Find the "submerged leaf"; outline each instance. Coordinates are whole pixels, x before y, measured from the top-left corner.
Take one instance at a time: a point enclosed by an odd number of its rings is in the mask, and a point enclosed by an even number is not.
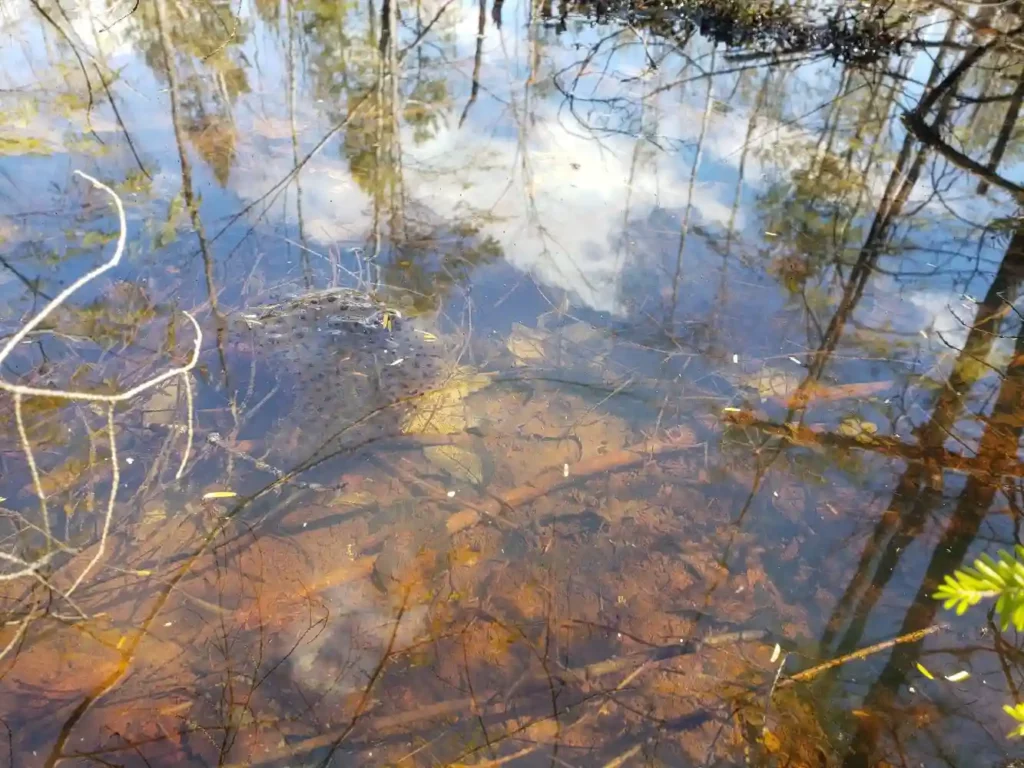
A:
[[[469,425],[463,402],[469,395],[486,387],[490,383],[488,378],[473,373],[470,368],[462,368],[442,386],[418,396],[409,402],[413,408],[402,421],[402,431],[406,434],[454,434],[464,431]]]
[[[237,496],[237,493],[232,491],[212,491],[204,494],[202,498],[205,500],[214,499],[233,498]]]
[[[481,485],[483,481],[483,464],[481,458],[473,451],[454,445],[442,445],[438,446],[428,446],[423,449],[424,454],[430,463],[445,471],[455,479],[474,485]]]

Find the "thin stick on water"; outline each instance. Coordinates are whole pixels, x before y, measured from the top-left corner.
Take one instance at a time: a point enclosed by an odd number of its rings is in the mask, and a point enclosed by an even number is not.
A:
[[[0,552],[0,559],[23,566],[22,570],[7,573],[0,575],[0,582],[9,581],[29,576],[33,576],[38,570],[48,563],[51,558],[56,554],[57,550],[55,549],[49,553],[32,562],[31,563],[15,556],[5,553]]]
[[[202,331],[197,321],[188,311],[182,311],[192,324],[196,337],[192,357],[185,365],[172,368],[123,392],[115,394],[98,394],[71,390],[51,389],[26,386],[12,383],[0,378],[0,389],[22,396],[39,396],[79,401],[114,403],[125,402],[173,377],[190,372],[198,362],[202,339]],[[37,314],[12,336],[0,352],[0,367],[15,347],[73,294],[85,285],[119,264],[123,255],[127,230],[125,214],[121,199],[113,189],[84,172],[76,170],[74,173],[84,178],[113,198],[118,212],[120,231],[115,252],[111,259],[87,273],[62,291]]]
[[[774,695],[777,688],[784,668],[788,659],[788,654],[784,653],[778,667],[766,699],[764,712],[762,720],[762,731],[766,732],[768,729],[769,716]],[[777,644],[775,647],[777,652],[779,647]]]
[[[120,231],[114,255],[110,260],[75,281],[61,292],[52,300],[32,319],[10,338],[0,353],[0,365],[4,362],[16,346],[44,320],[73,294],[95,278],[118,265],[122,257],[126,240],[127,230],[125,213],[120,197],[111,188],[77,169],[74,173],[90,181],[96,187],[105,191],[114,199],[119,219]],[[16,392],[15,385],[9,384],[0,379],[0,385],[9,391]],[[39,394],[49,394],[44,391]]]
[[[18,626],[13,635],[3,648],[0,651],[0,660],[4,659],[19,643],[30,625],[39,614],[38,608],[25,615],[18,623]]]
[[[194,436],[194,399],[190,376],[187,372],[181,375],[184,384],[186,396],[187,420],[187,433],[186,446],[182,456],[182,460],[175,477],[177,481],[183,474],[192,448]]]

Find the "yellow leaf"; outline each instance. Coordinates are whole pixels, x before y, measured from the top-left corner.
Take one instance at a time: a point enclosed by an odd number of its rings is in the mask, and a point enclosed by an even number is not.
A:
[[[916,667],[927,679],[931,680],[935,679],[932,673],[928,670],[920,663],[916,663]]]
[[[471,394],[489,385],[490,381],[487,377],[475,374],[469,368],[461,368],[442,386],[421,395],[410,401],[411,411],[403,420],[402,429],[405,434],[455,434],[464,430],[466,426],[466,415],[463,400]]]
[[[446,472],[454,478],[475,485],[483,484],[483,464],[481,458],[474,452],[455,445],[424,446],[423,453],[429,462]]]
[[[205,500],[213,499],[230,498],[236,497],[238,493],[231,491],[213,491],[204,494],[202,498]]]
[[[771,754],[779,752],[781,748],[781,741],[773,732],[766,728],[764,728],[762,740],[767,752]]]
[[[480,557],[480,553],[477,549],[464,545],[455,548],[448,553],[448,561],[451,566],[457,566],[470,567],[476,565]]]

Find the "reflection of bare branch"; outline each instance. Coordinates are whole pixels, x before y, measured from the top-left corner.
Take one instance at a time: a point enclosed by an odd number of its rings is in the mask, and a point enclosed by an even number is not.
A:
[[[103,31],[107,31],[132,15],[138,10],[141,0],[135,0],[133,7],[127,12],[103,28]]]
[[[29,0],[36,10],[61,36],[67,42],[76,58],[85,81],[88,94],[88,104],[86,112],[86,119],[90,132],[101,145],[105,144],[92,127],[91,115],[94,104],[94,96],[92,90],[91,81],[83,59],[78,47],[70,35],[41,5],[38,0]]]
[[[472,75],[472,83],[470,96],[460,117],[458,125],[461,128],[465,121],[471,108],[477,99],[480,86],[480,68],[482,60],[482,51],[484,38],[486,18],[486,0],[479,0],[479,10],[478,29]]]
[[[680,282],[682,278],[682,266],[686,242],[690,227],[690,223],[694,201],[693,196],[704,150],[704,142],[713,104],[713,93],[714,79],[708,79],[705,104],[694,158],[690,173],[687,195],[687,203],[681,225],[678,243],[675,272],[672,282],[670,305],[668,311],[670,326],[678,308],[678,294]],[[714,70],[715,60],[713,50],[710,69]]]
[[[963,56],[957,64],[939,83],[925,93],[914,111],[923,119],[935,104],[947,91],[955,87],[960,78],[992,48],[997,41],[993,40],[988,43],[976,47]]]
[[[994,186],[999,187],[1009,192],[1019,199],[1024,199],[1024,187],[1006,179],[948,144],[941,137],[936,129],[926,123],[919,112],[917,110],[905,114],[903,119],[904,123],[914,136],[930,148],[934,149],[955,165],[975,175]]]
[[[125,124],[122,119],[121,115],[109,86],[98,65],[94,63],[94,67],[107,95],[109,103],[116,119],[121,128],[130,149],[140,169],[145,176],[152,181],[152,177],[145,167],[137,151]]]
[[[367,91],[351,108],[345,118],[330,128],[299,162],[265,192],[229,218],[222,228],[210,239],[211,242],[217,240],[232,226],[239,220],[255,208],[270,199],[260,215],[264,215],[277,196],[284,187],[300,174],[305,165],[317,155],[332,138],[346,128],[368,102],[372,92]]]
[[[409,52],[419,44],[454,1],[455,0],[447,0],[428,23],[420,31],[411,43],[403,48],[398,53],[398,60],[402,61]]]

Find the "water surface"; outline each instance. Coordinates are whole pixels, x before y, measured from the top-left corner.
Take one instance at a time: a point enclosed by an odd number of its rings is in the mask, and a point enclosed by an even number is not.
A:
[[[4,382],[104,398],[3,394],[0,428],[3,559],[0,759],[11,765],[351,765],[1002,766],[1019,753],[1002,706],[1017,701],[1022,680],[1020,640],[980,605],[958,619],[930,597],[946,573],[1020,540],[1024,238],[1018,217],[1022,66],[1012,9],[988,5],[796,8],[770,19],[726,3],[678,9],[466,0],[350,3],[198,0],[58,3],[0,2],[0,322],[6,340],[70,284],[114,255],[120,226],[113,198],[74,170],[106,183],[125,206],[126,244],[120,262],[63,301],[3,362]],[[398,313],[404,347],[371,346],[358,353],[319,314],[268,354],[253,309],[338,287],[360,290]]]

